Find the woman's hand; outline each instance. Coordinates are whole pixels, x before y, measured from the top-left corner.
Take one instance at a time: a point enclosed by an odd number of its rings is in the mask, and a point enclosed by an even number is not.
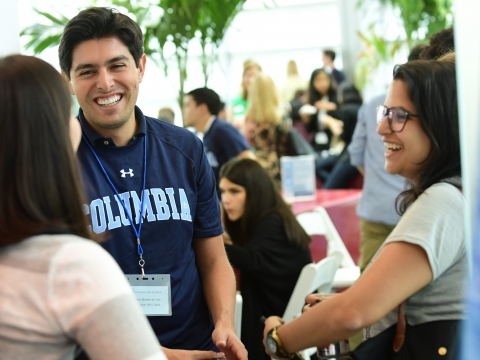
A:
[[[277,327],[284,324],[285,322],[283,319],[277,316],[271,316],[266,319],[265,323],[263,343],[265,347],[266,345],[266,338],[269,331],[275,327]],[[269,353],[266,349],[266,353],[270,355],[271,356],[275,357],[274,354]]]
[[[314,306],[319,303],[325,300],[327,300],[340,294],[337,293],[329,294],[320,294],[316,293],[318,294],[311,294],[306,296],[305,301],[308,304],[304,306],[303,311],[304,312],[308,311],[309,310]]]
[[[327,101],[319,100],[314,103],[314,106],[319,110],[331,111],[335,111],[337,109],[337,105],[335,103]]]
[[[337,136],[339,136],[343,131],[343,125],[344,125],[343,121],[334,118],[328,115],[324,115],[321,120],[325,126],[326,128],[330,129],[333,134]]]
[[[195,350],[193,351],[170,349],[162,347],[162,349],[169,360],[209,360],[217,358],[225,358],[225,353],[219,353],[212,351],[203,351]]]

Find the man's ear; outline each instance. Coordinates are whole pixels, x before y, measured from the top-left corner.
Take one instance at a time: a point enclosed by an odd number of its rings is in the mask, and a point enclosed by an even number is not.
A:
[[[145,67],[147,58],[146,59],[146,54],[143,54],[139,61],[138,72],[139,79],[139,83],[141,83],[142,82],[145,71]]]
[[[197,106],[200,107],[202,111],[202,112],[210,114],[210,112],[206,103],[203,103]]]
[[[62,77],[66,80],[64,81],[66,81],[69,88],[70,92],[71,95],[75,95],[75,93],[71,83],[71,81],[63,70],[61,72]]]

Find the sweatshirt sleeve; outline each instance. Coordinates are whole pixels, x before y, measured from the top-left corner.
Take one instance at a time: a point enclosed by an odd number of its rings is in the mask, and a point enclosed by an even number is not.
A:
[[[48,298],[51,309],[61,330],[82,346],[92,360],[116,359],[125,360],[143,359],[148,360],[166,360],[159,343],[140,307],[124,275],[112,257],[102,248],[97,244],[90,241],[82,241],[69,243],[63,246],[52,259],[49,267]]]

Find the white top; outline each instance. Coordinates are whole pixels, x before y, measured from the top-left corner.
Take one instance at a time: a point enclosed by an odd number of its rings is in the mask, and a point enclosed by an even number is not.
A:
[[[84,348],[92,360],[110,359],[123,360],[167,360],[124,275],[112,257],[99,244],[71,235],[42,235],[30,238],[16,244],[0,248],[0,356],[2,360],[22,359],[73,359],[77,343]]]
[[[407,210],[376,255],[377,256],[386,244],[400,241],[418,245],[426,252],[433,275],[432,281],[416,293],[407,299],[406,310],[408,324],[415,325],[438,320],[459,320],[464,318],[464,291],[468,277],[467,268],[466,241],[464,230],[465,199],[460,191],[455,187],[446,183],[437,183],[428,188]],[[397,308],[377,323],[366,329],[366,337],[374,336],[385,329],[397,322]]]

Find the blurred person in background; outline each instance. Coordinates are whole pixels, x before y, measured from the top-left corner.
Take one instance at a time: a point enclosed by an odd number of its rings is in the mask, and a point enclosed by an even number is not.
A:
[[[221,102],[217,93],[211,89],[204,87],[192,90],[186,96],[183,112],[184,127],[193,127],[197,130],[197,135],[202,135],[205,153],[214,173],[217,184],[217,194],[220,198],[220,193],[218,187],[220,169],[224,163],[235,157],[255,158],[246,140],[239,130],[229,123],[218,118],[217,114],[221,106]]]
[[[174,111],[170,108],[169,107],[165,107],[160,109],[158,115],[158,119],[161,120],[165,121],[171,124],[174,124],[175,115]]]
[[[262,69],[259,64],[251,60],[246,60],[243,65],[243,70],[241,86],[241,93],[232,101],[230,105],[230,109],[227,115],[227,120],[233,124],[238,129],[242,130],[245,120],[246,113],[248,108],[248,98],[251,84],[256,75],[262,71]]]
[[[300,77],[297,66],[296,62],[293,60],[289,60],[287,67],[287,77],[285,81],[280,88],[279,92],[281,100],[285,103],[288,103],[294,99],[295,93],[299,90],[306,90],[308,86],[308,82]]]
[[[282,121],[285,111],[280,102],[277,89],[271,77],[263,72],[257,75],[253,81],[249,94],[248,101],[248,108],[245,122],[244,133],[251,146],[258,161],[267,172],[274,182],[277,189],[281,190],[280,157],[286,155],[288,150],[288,133],[290,126],[287,122]]]
[[[343,123],[341,132],[335,139],[336,145],[331,144],[328,157],[317,159],[316,166],[316,173],[317,177],[322,183],[322,188],[327,189],[340,189],[345,188],[350,181],[359,173],[356,167],[350,164],[350,157],[347,149],[352,139],[352,137],[357,121],[358,112],[362,104],[362,98],[359,92],[353,84],[344,81],[338,88],[338,100],[339,106],[337,111],[338,119]]]
[[[336,53],[332,50],[326,50],[323,50],[323,54],[322,59],[324,66],[329,74],[332,76],[336,83],[336,85],[340,85],[344,80],[345,82],[345,77],[343,73],[335,68],[334,63],[336,57]]]
[[[299,111],[307,133],[306,140],[310,142],[320,157],[327,157],[331,141],[333,135],[339,135],[342,131],[343,124],[338,120],[337,109],[338,104],[337,99],[337,89],[330,75],[322,68],[313,71],[311,75],[308,92],[308,104],[303,106]]]

